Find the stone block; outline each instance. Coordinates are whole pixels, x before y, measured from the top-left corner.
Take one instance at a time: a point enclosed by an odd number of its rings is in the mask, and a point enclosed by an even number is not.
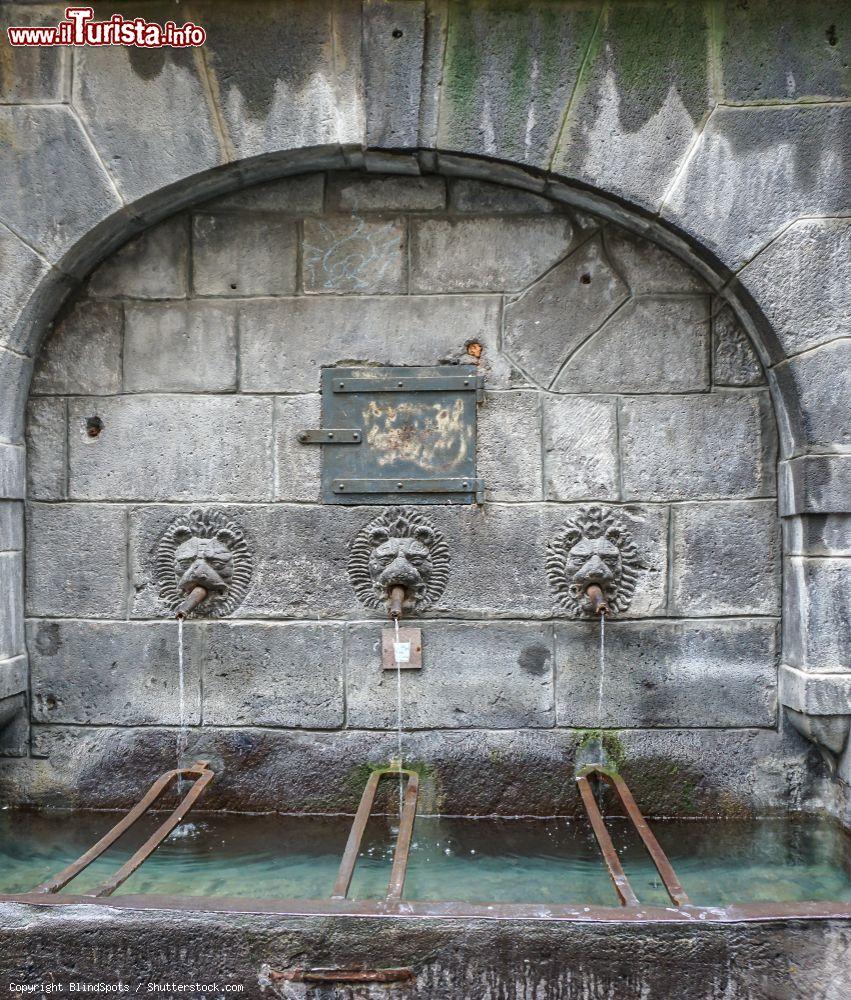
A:
[[[473,179],[458,178],[450,180],[449,191],[449,208],[457,212],[483,214],[550,214],[558,210],[559,206],[552,201],[533,192]]]
[[[851,714],[851,672],[843,673],[818,673],[799,670],[784,664],[780,666],[779,679],[779,695],[781,704],[793,710],[812,716],[846,716]]]
[[[175,622],[151,623],[122,623],[32,620],[27,622],[27,644],[30,658],[33,720],[40,723],[119,725],[179,725],[181,721],[181,701],[177,626]],[[190,622],[184,629],[183,723],[190,726],[200,724],[200,668],[198,627]],[[176,756],[180,738],[176,731],[173,735]]]
[[[275,431],[275,499],[279,501],[319,501],[321,488],[321,447],[302,444],[298,439],[299,431],[321,427],[321,403],[319,394],[297,396],[280,396],[275,399],[274,427]]]
[[[39,354],[32,380],[31,392],[35,395],[89,395],[118,393],[121,387],[121,360],[123,309],[118,303],[94,302],[85,299],[75,303],[57,322]]]
[[[676,504],[672,506],[672,529],[670,614],[686,617],[760,615],[780,615],[781,572],[780,531],[774,499],[704,504]]]
[[[56,24],[64,17],[64,9],[61,5],[30,7],[14,4],[4,4],[0,9],[0,33],[3,39],[5,54],[0,79],[0,98],[4,104],[37,104],[43,102],[60,102],[65,98],[64,81],[70,54],[69,50],[61,47],[43,46],[21,47],[8,44],[7,30],[8,26],[22,26],[26,27]]]
[[[666,201],[662,215],[696,237],[731,269],[738,269],[751,260],[784,225],[801,216],[837,215],[847,207],[847,180],[843,166],[849,156],[849,107],[840,105],[799,105],[787,107],[718,107],[710,117],[698,143]]]
[[[580,83],[571,101],[551,170],[657,211],[701,123],[713,106],[708,55],[710,44],[710,13],[699,4],[652,4],[636,5],[613,4],[605,9],[595,38],[589,47]]]
[[[24,651],[23,622],[24,605],[23,590],[23,575],[24,569],[22,552],[2,552],[0,556],[0,661],[16,657]]]
[[[562,216],[546,216],[531,218],[506,216],[483,218],[432,219],[411,219],[411,292],[520,291],[569,252],[574,242],[574,230],[570,220]]]
[[[173,299],[185,298],[188,290],[189,220],[187,216],[176,216],[145,231],[128,242],[105,260],[91,275],[88,285],[88,293],[95,298]]]
[[[329,179],[328,204],[331,211],[350,212],[354,214],[377,211],[381,212],[426,211],[443,209],[446,202],[446,182],[442,177],[422,176],[364,177],[360,175],[331,175]]]
[[[362,16],[363,76],[366,125],[366,145],[373,147],[417,148],[420,113],[426,6],[424,2],[389,3],[384,0],[365,0]]]
[[[0,500],[0,552],[17,551],[23,548],[23,503],[15,501]]]
[[[800,670],[833,672],[846,671],[851,667],[851,560],[840,558],[810,558],[794,556],[785,560],[783,604],[783,658],[785,663]]]
[[[203,62],[192,48],[145,48],[108,45],[76,49],[73,101],[105,163],[128,201],[135,200],[227,161],[229,157],[209,94]],[[145,17],[159,22],[184,20],[169,2],[147,3]]]
[[[305,292],[330,293],[394,294],[407,292],[406,225],[403,219],[367,220],[353,215],[304,220],[303,226],[302,279]]]
[[[778,492],[781,517],[796,514],[827,514],[848,512],[851,505],[851,456],[839,454],[829,455],[806,455],[778,463]]]
[[[545,496],[546,500],[563,501],[587,499],[616,500],[620,498],[617,432],[617,404],[615,400],[597,397],[558,396],[548,395],[543,398],[543,439],[545,482]]]
[[[203,206],[204,210],[213,213],[228,211],[253,212],[269,212],[294,215],[317,214],[323,212],[325,177],[321,172],[278,179],[241,188],[234,192],[214,199]]]
[[[205,725],[263,725],[296,728],[340,728],[344,722],[343,672],[344,626],[326,623],[304,624],[254,624],[221,622],[207,625],[204,630],[203,648],[203,717]]]
[[[54,263],[98,223],[120,208],[121,203],[80,125],[69,108],[57,105],[47,106],[0,106],[0,128],[5,140],[0,146],[0,175],[5,179],[0,194],[0,216],[28,243]]]
[[[315,393],[319,388],[321,368],[339,363],[424,366],[467,362],[467,344],[476,340],[484,349],[479,363],[491,387],[509,384],[509,366],[498,350],[500,304],[497,296],[432,296],[392,297],[307,297],[241,305],[239,313],[241,356],[241,390],[249,392]]]
[[[235,309],[230,305],[196,301],[189,303],[151,303],[126,306],[123,371],[125,392],[207,392],[235,390],[237,377],[237,341]]]
[[[793,355],[846,335],[851,325],[851,218],[801,219],[784,231],[739,273],[739,279],[758,303],[768,319],[785,355]]]
[[[73,499],[94,500],[98,499],[219,501],[264,500],[272,496],[272,400],[255,397],[212,396],[134,396],[69,401],[69,494]],[[97,416],[103,426],[96,438],[86,434],[87,421]],[[157,455],[157,462],[137,462],[137,455]]]
[[[49,269],[46,262],[10,231],[0,224],[0,342],[27,353],[27,343],[23,334],[15,332],[15,327],[33,292],[47,275]]]
[[[549,387],[558,375],[564,362],[628,297],[628,289],[607,259],[599,236],[589,240],[535,284],[524,295],[504,306],[504,348],[508,356],[538,384],[545,388]]]
[[[706,283],[692,268],[664,248],[648,239],[637,236],[618,226],[607,226],[604,231],[603,238],[609,259],[634,294],[671,293],[699,293],[709,291]]]
[[[1,661],[0,664],[0,700],[12,697],[28,689],[28,662],[26,654]]]
[[[27,498],[38,500],[60,500],[66,497],[67,457],[67,405],[65,400],[60,398],[30,398],[27,408],[26,444],[27,450]]]
[[[0,499],[23,499],[26,494],[26,465],[25,448],[21,445],[13,445],[0,442]]]
[[[445,57],[442,68],[436,147],[481,155],[548,168],[563,123],[564,110],[569,104],[597,22],[597,10],[560,4],[486,5],[474,7],[453,3],[448,9]]]
[[[0,736],[0,758],[30,758],[30,722],[27,701],[27,695],[24,691],[0,701],[0,718],[4,719]]]
[[[672,296],[650,295],[633,299],[626,303],[569,357],[555,382],[554,389],[561,392],[619,392],[640,393],[704,391],[709,388],[709,297],[705,295],[693,296]]]
[[[713,306],[712,326],[713,338],[713,356],[712,363],[713,383],[720,386],[749,387],[765,384],[765,378],[760,361],[746,333],[729,305],[714,301]]]
[[[808,514],[807,515],[782,518],[783,548],[785,554],[819,556],[851,556],[851,514]]]
[[[27,615],[35,617],[48,616],[102,618],[124,618],[126,609],[127,553],[126,513],[123,507],[114,505],[55,503],[49,504],[31,503],[27,505],[26,522],[27,553],[26,568]]]
[[[672,397],[660,396],[628,399],[623,401],[620,428],[624,499],[647,500],[687,500],[760,497],[772,494],[774,487],[774,438],[770,409],[761,393],[741,391]]]
[[[495,728],[500,729],[548,727],[554,725],[552,625],[545,623],[440,623],[425,627],[423,637],[423,668],[402,672],[402,725],[405,730],[436,728]],[[347,650],[347,695],[348,725],[353,728],[388,729],[395,727],[397,706],[396,673],[382,670],[380,652],[381,636],[378,624],[351,627]]]
[[[823,345],[778,365],[771,370],[771,375],[784,401],[791,438],[791,448],[796,452],[811,450],[839,451],[851,447],[851,421],[849,417],[849,401],[851,397],[851,337]]]
[[[718,9],[719,71],[725,99],[731,102],[795,101],[816,98],[846,99],[848,95],[847,66],[847,37],[842,29],[848,26],[847,5],[840,0],[822,0],[817,4],[799,4],[792,0],[775,0],[765,8],[748,8],[732,0],[724,0]]]
[[[223,215],[194,215],[192,232],[193,248],[192,283],[196,294],[237,297],[292,294],[296,288],[297,254],[297,231],[295,222],[286,218],[223,214]]]
[[[606,670],[602,693],[602,711],[598,711],[600,682],[599,626],[591,621],[556,624],[556,699],[558,726],[617,728],[678,727],[775,727],[778,642],[776,622],[753,620],[666,622],[625,622],[615,620],[606,623]]]
[[[33,365],[31,359],[0,347],[0,399],[2,403],[0,410],[0,439],[13,444],[24,442],[26,403]]]
[[[478,409],[477,449],[477,475],[484,479],[486,501],[529,501],[542,499],[542,461],[540,439],[540,399],[538,393],[522,391],[486,392],[485,404]]]

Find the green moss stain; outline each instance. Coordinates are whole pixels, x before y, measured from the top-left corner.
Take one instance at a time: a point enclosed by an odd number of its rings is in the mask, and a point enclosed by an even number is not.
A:
[[[620,773],[621,769],[627,760],[626,750],[616,730],[592,729],[576,731],[578,742],[576,752],[577,759],[581,756],[583,751],[589,751],[596,744],[602,746],[610,773]]]

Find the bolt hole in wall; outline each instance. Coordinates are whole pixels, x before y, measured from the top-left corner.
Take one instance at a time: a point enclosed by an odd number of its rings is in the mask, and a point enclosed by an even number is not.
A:
[[[576,787],[574,768],[590,738],[607,752],[601,764],[623,772],[646,815],[705,818],[657,831],[664,848],[693,874],[690,897],[697,905],[722,898],[713,888],[719,866],[739,866],[738,892],[750,899],[844,898],[848,853],[827,823],[787,822],[778,814],[816,802],[820,789],[801,743],[778,729],[776,712],[780,559],[774,476],[776,435],[764,374],[740,322],[697,275],[654,243],[529,192],[464,178],[338,174],[293,177],[236,192],[160,223],[106,260],[60,317],[36,367],[28,413],[27,629],[37,770],[9,767],[11,801],[127,809],[152,776],[174,765],[175,726],[186,726],[181,759],[218,761],[203,803],[211,810],[353,813],[371,767],[386,765],[396,748],[397,682],[401,683],[404,764],[419,773],[421,813],[501,817],[490,821],[419,819],[411,849],[412,893],[484,896],[522,898],[556,889],[551,854],[608,886]],[[456,412],[437,403],[426,435],[408,435],[403,400],[376,393],[363,410],[360,437],[333,447],[395,455],[437,476],[448,457],[433,443],[464,440],[483,484],[480,504],[449,494],[391,515],[408,526],[371,539],[355,574],[345,572],[357,539],[394,501],[357,493],[322,503],[323,448],[298,440],[305,429],[326,427],[320,374],[340,366],[363,377],[469,365],[483,381],[474,437],[440,437]],[[321,894],[347,828],[325,819],[279,819],[299,843],[326,829],[317,847],[292,848],[274,890],[259,859],[248,891]],[[422,669],[383,671],[381,655],[386,602],[374,584],[391,564],[405,572],[403,615],[422,629]],[[268,820],[234,822],[212,815],[199,818],[196,838],[171,839],[160,850],[163,885],[191,867],[226,827],[260,844]],[[385,864],[392,849],[396,796],[382,791],[360,861]],[[185,574],[208,594],[186,619],[182,712],[179,706],[175,614]],[[600,704],[599,624],[583,606],[593,585],[613,610],[606,629],[606,691]],[[7,812],[10,842],[25,834],[44,846],[55,836],[48,825]],[[632,832],[615,842],[640,891],[646,880]],[[722,818],[772,814],[778,819],[744,828],[738,853]],[[234,833],[233,851],[216,854],[214,865],[250,868]],[[686,828],[724,850],[684,851]],[[68,845],[86,841],[95,820],[81,816]],[[107,422],[110,429],[94,449],[84,439]],[[813,871],[822,863],[830,875],[819,889]],[[17,892],[36,869],[10,881]]]

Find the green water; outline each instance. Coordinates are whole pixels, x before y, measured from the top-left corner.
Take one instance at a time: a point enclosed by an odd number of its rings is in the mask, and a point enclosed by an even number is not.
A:
[[[458,819],[423,817],[417,819],[405,890],[405,899],[616,905],[616,899],[588,824],[584,820]],[[328,898],[351,823],[349,818],[207,815],[179,828],[117,892],[267,898]],[[851,900],[851,838],[829,820],[772,818],[755,821],[657,821],[651,824],[693,903],[704,906],[753,901]],[[112,814],[29,813],[0,811],[0,892],[25,892],[78,857],[114,823]],[[386,888],[393,851],[392,818],[376,817],[369,823],[349,898],[380,899]],[[608,820],[609,829],[640,902],[665,905],[668,901],[658,876],[631,827],[623,820]],[[150,817],[77,878],[65,892],[84,892],[116,869],[145,838],[160,819]]]

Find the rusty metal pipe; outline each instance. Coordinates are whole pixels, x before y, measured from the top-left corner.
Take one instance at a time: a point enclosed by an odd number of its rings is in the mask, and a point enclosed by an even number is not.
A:
[[[595,615],[603,614],[610,615],[610,610],[605,597],[600,587],[595,584],[591,584],[586,589],[585,593],[592,606],[592,610]]]
[[[392,619],[398,619],[402,617],[403,605],[405,598],[405,588],[400,585],[395,585],[390,589],[389,602],[389,614]]]
[[[196,586],[191,590],[186,598],[181,603],[175,611],[175,617],[178,619],[184,619],[199,605],[208,597],[208,590],[200,586]]]

